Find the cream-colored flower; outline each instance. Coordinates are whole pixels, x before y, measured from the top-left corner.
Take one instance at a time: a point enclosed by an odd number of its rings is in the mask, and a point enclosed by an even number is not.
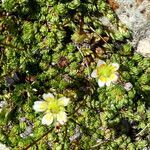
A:
[[[10,148],[6,147],[7,146],[1,143],[0,144],[0,150],[10,150]]]
[[[65,111],[65,106],[67,106],[69,102],[70,99],[65,97],[58,98],[58,99],[54,97],[55,96],[51,93],[46,93],[48,94],[43,94],[43,97],[44,101],[35,101],[33,107],[33,109],[37,112],[44,112],[45,115],[43,116],[42,120],[42,124],[50,125],[51,124],[55,121],[61,124],[64,124],[67,120],[67,115]]]
[[[115,63],[107,64],[102,60],[99,60],[97,64],[97,65],[96,69],[92,72],[91,77],[96,78],[98,79],[98,83],[99,87],[108,86],[113,82],[116,82],[118,78],[118,74],[117,71],[119,68],[119,64]]]
[[[5,1],[5,0],[1,0],[3,4]]]

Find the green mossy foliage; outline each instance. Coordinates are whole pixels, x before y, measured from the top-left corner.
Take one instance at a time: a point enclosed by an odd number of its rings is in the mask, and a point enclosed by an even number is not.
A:
[[[149,98],[150,88],[149,84],[150,80],[150,58],[144,58],[140,55],[133,52],[131,45],[126,40],[130,37],[130,33],[125,26],[121,24],[105,0],[31,0],[4,0],[0,5],[0,90],[0,103],[5,102],[0,108],[0,142],[5,144],[15,150],[29,148],[33,150],[38,149],[42,150],[51,148],[56,150],[65,149],[81,149],[108,150],[127,149],[132,150],[150,147],[149,139],[150,125],[150,102]],[[34,101],[41,100],[42,93],[54,92],[70,98],[70,103],[67,108],[68,122],[63,126],[42,126],[41,121],[42,115],[34,112],[33,107]],[[95,69],[98,59],[102,59],[108,63],[116,62],[120,64],[119,72],[119,79],[117,84],[106,87],[99,88],[97,83],[90,76],[93,69]],[[104,25],[100,20],[101,17],[106,17],[114,26],[115,30]],[[129,90],[125,90],[124,85],[129,82],[134,86]]]

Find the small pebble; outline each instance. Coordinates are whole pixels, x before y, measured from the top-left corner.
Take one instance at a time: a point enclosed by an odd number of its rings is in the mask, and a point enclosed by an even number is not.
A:
[[[133,85],[129,82],[127,83],[125,83],[124,88],[128,91],[130,91],[132,89]]]

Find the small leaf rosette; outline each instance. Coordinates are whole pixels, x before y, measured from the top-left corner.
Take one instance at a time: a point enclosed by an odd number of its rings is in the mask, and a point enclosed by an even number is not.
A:
[[[35,101],[33,107],[33,109],[37,112],[43,112],[44,114],[43,118],[42,119],[42,124],[49,125],[53,123],[54,121],[61,124],[62,126],[67,120],[67,115],[65,111],[65,106],[67,106],[69,102],[70,99],[65,97],[62,97],[57,99],[57,97],[53,97],[55,96],[51,93],[46,93],[48,94],[43,94],[43,99],[45,100],[41,101]]]
[[[99,87],[102,87],[106,85],[106,86],[110,86],[111,83],[113,82],[113,83],[117,81],[118,77],[118,75],[117,71],[119,68],[119,64],[115,63],[107,64],[102,60],[99,60],[97,64],[97,65],[96,69],[92,72],[91,77],[96,78],[98,79],[98,83]]]

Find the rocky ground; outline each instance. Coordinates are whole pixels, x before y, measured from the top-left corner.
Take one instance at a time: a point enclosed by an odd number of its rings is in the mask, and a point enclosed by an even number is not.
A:
[[[150,57],[150,1],[148,0],[119,0],[113,1],[109,0],[109,2],[116,13],[118,17],[128,28],[132,30],[133,34],[133,39],[132,44],[138,53],[142,54],[145,57]]]

